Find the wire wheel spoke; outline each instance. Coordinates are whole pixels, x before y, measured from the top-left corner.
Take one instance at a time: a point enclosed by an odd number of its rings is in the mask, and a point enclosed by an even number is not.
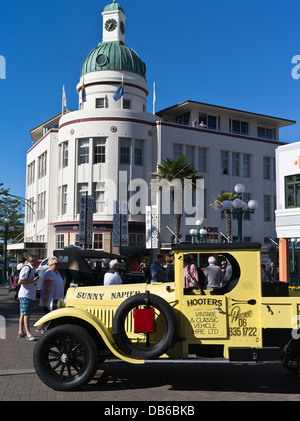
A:
[[[85,361],[85,351],[81,344],[77,341],[69,336],[59,338],[54,342],[49,344],[47,354],[47,364],[51,371],[55,372],[59,376],[63,378],[68,378],[76,377],[81,371]]]

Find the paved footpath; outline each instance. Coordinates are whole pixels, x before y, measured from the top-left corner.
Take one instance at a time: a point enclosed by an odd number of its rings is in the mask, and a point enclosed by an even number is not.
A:
[[[177,405],[181,402],[230,401],[300,401],[300,382],[298,378],[286,370],[279,364],[271,364],[250,366],[223,364],[212,365],[208,364],[203,365],[183,364],[174,366],[174,364],[151,364],[144,366],[135,366],[119,361],[105,362],[92,381],[84,390],[73,392],[57,392],[44,385],[34,371],[32,359],[35,342],[30,342],[23,338],[18,338],[19,304],[0,283],[0,401],[103,401],[102,405],[108,408],[112,405],[126,405],[126,401],[133,405],[139,402],[150,404],[157,402],[165,402],[165,405]],[[31,326],[42,314],[40,308],[36,304],[31,319]],[[6,339],[3,339],[3,320],[5,324]]]

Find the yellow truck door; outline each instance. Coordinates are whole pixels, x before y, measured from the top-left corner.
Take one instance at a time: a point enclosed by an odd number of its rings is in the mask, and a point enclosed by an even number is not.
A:
[[[185,329],[185,337],[191,339],[195,338],[204,339],[214,339],[227,338],[228,331],[227,318],[227,300],[226,296],[210,295],[200,295],[184,295],[183,299],[184,303],[184,309],[183,314],[185,315],[184,319]]]

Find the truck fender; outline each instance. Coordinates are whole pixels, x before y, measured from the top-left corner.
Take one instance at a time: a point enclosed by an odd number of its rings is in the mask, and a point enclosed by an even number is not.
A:
[[[116,349],[114,345],[115,343],[113,339],[108,330],[103,323],[92,314],[84,310],[75,308],[60,308],[49,313],[45,315],[37,321],[34,325],[36,327],[44,323],[57,319],[66,317],[70,317],[79,319],[83,320],[93,326],[99,334],[108,348],[116,357],[129,363],[138,364],[143,364],[145,360],[131,358],[121,353]]]

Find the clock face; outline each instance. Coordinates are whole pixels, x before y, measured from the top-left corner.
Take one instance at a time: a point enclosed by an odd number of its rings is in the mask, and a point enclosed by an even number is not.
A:
[[[108,61],[108,59],[106,55],[102,54],[100,54],[96,59],[96,63],[101,67],[106,65]]]
[[[117,21],[114,19],[108,19],[105,24],[105,29],[110,32],[115,30],[117,26]]]
[[[121,21],[120,25],[121,33],[124,34],[125,32],[125,25],[123,21]]]

